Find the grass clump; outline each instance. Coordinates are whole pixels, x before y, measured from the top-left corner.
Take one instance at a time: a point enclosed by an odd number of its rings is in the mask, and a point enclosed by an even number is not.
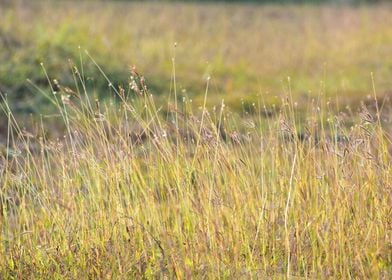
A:
[[[17,123],[7,103],[1,106],[8,117],[7,144],[0,158],[0,255],[0,272],[3,278],[157,278],[166,277],[187,278],[191,277],[224,278],[300,277],[311,278],[388,278],[391,274],[391,138],[385,112],[389,107],[372,100],[376,109],[364,103],[359,114],[348,111],[335,116],[328,113],[331,105],[322,97],[308,104],[305,111],[299,115],[289,89],[279,108],[265,108],[262,99],[247,107],[253,107],[252,114],[237,115],[223,104],[209,110],[205,105],[208,98],[209,78],[202,108],[195,108],[187,97],[182,100],[170,98],[167,106],[157,106],[143,78],[133,67],[127,87],[115,87],[108,79],[110,91],[116,96],[108,101],[90,100],[81,70],[74,66],[75,87],[71,89],[51,82],[52,93],[46,95],[57,109],[65,129],[64,137],[58,138],[48,136],[44,120],[28,131]],[[177,97],[176,86],[171,96]]]

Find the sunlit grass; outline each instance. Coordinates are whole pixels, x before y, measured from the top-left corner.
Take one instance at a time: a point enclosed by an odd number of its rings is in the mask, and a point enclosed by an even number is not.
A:
[[[222,100],[221,105],[209,110],[204,106],[197,108],[186,98],[175,101],[174,83],[167,106],[156,105],[142,76],[133,68],[124,89],[113,85],[108,79],[110,99],[92,100],[90,92],[84,92],[85,82],[81,69],[75,65],[72,72],[76,82],[72,89],[50,82],[55,93],[42,91],[58,111],[58,120],[65,128],[64,138],[56,139],[50,136],[44,120],[26,130],[17,122],[6,102],[1,106],[8,119],[7,145],[0,158],[0,271],[4,278],[175,278],[252,278],[283,278],[287,277],[387,279],[391,274],[391,136],[383,105],[373,93],[360,112],[345,111],[338,115],[332,115],[331,103],[322,94],[298,113],[296,100],[290,91],[291,80],[286,81],[284,97],[276,107],[265,106],[262,97],[248,107],[254,111],[241,114],[233,113]],[[204,104],[206,104],[213,78],[205,80]]]

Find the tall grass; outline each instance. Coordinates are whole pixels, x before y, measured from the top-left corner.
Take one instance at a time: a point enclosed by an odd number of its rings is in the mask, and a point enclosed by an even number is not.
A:
[[[292,278],[339,278],[386,279],[391,276],[391,136],[385,128],[382,103],[374,96],[369,104],[376,104],[376,111],[364,103],[360,112],[346,113],[334,116],[328,113],[332,105],[322,96],[306,105],[306,112],[298,113],[288,80],[286,96],[278,107],[265,107],[262,98],[252,106],[252,114],[245,112],[241,115],[231,112],[223,102],[217,108],[195,107],[189,98],[173,102],[173,91],[167,106],[158,106],[149,92],[144,77],[133,67],[126,87],[116,87],[109,81],[110,101],[91,100],[91,94],[86,91],[83,69],[74,66],[72,73],[76,83],[72,90],[50,80],[52,92],[42,92],[58,110],[59,120],[65,127],[64,136],[57,139],[49,137],[44,118],[29,131],[16,121],[7,103],[1,106],[8,119],[7,146],[0,159],[0,272],[3,278],[190,278]],[[204,100],[208,99],[208,87],[211,80],[207,78]]]

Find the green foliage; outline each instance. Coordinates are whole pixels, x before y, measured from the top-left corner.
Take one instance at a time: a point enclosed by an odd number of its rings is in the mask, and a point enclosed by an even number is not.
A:
[[[370,72],[374,72],[381,94],[390,90],[389,82],[392,72],[392,62],[387,59],[392,50],[391,10],[382,5],[361,7],[339,6],[315,6],[299,5],[279,6],[201,4],[125,3],[60,2],[55,4],[50,2],[30,2],[23,5],[11,5],[4,10],[0,32],[0,87],[3,92],[7,92],[15,107],[36,108],[41,99],[32,94],[26,78],[42,86],[48,83],[39,65],[43,61],[51,79],[56,78],[66,85],[73,85],[68,60],[79,65],[80,54],[88,50],[109,73],[114,84],[126,85],[130,66],[135,65],[151,80],[150,88],[155,95],[166,96],[170,88],[172,58],[175,53],[178,72],[179,91],[184,91],[200,104],[203,90],[199,82],[209,74],[213,80],[211,102],[218,104],[223,97],[234,107],[240,108],[238,100],[242,98],[251,103],[259,93],[271,96],[267,103],[275,103],[274,97],[280,94],[283,82],[290,76],[293,82],[293,94],[311,99],[313,94],[308,89],[323,90],[330,96],[342,98],[345,103],[356,102],[357,98],[366,96],[370,88]],[[85,71],[89,86],[98,96],[107,89],[107,82],[99,78],[96,68],[86,65]],[[179,42],[175,49],[173,43]]]

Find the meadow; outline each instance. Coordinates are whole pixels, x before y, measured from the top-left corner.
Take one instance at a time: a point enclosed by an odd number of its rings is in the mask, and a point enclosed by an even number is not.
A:
[[[372,91],[370,72],[374,73],[379,95],[390,94],[392,67],[390,56],[392,49],[392,7],[386,4],[369,6],[305,5],[209,4],[184,4],[104,2],[87,1],[71,2],[48,1],[42,2],[29,1],[3,9],[0,30],[0,87],[3,92],[12,92],[16,97],[15,108],[28,113],[38,107],[38,114],[42,108],[42,96],[38,94],[25,82],[27,78],[44,87],[47,83],[38,63],[44,62],[50,77],[58,79],[62,84],[73,85],[73,79],[69,72],[69,60],[74,63],[79,61],[79,49],[89,51],[108,73],[114,84],[126,84],[129,66],[135,65],[150,81],[150,91],[166,100],[169,92],[173,57],[175,57],[179,92],[185,91],[201,106],[204,81],[207,76],[212,76],[210,101],[216,105],[223,97],[232,108],[241,109],[238,100],[242,99],[251,105],[261,93],[269,104],[278,103],[287,80],[291,76],[293,93],[305,102],[322,92],[334,99],[338,96],[343,104],[357,103]],[[106,81],[99,78],[100,74],[94,66],[84,65],[89,78],[87,84],[102,92],[107,89]]]
[[[156,279],[200,279],[390,279],[392,275],[392,102],[390,97],[392,61],[388,56],[392,51],[392,7],[386,4],[358,6],[308,5],[204,4],[96,2],[50,2],[13,4],[4,8],[0,26],[0,136],[0,256],[0,279]]]

